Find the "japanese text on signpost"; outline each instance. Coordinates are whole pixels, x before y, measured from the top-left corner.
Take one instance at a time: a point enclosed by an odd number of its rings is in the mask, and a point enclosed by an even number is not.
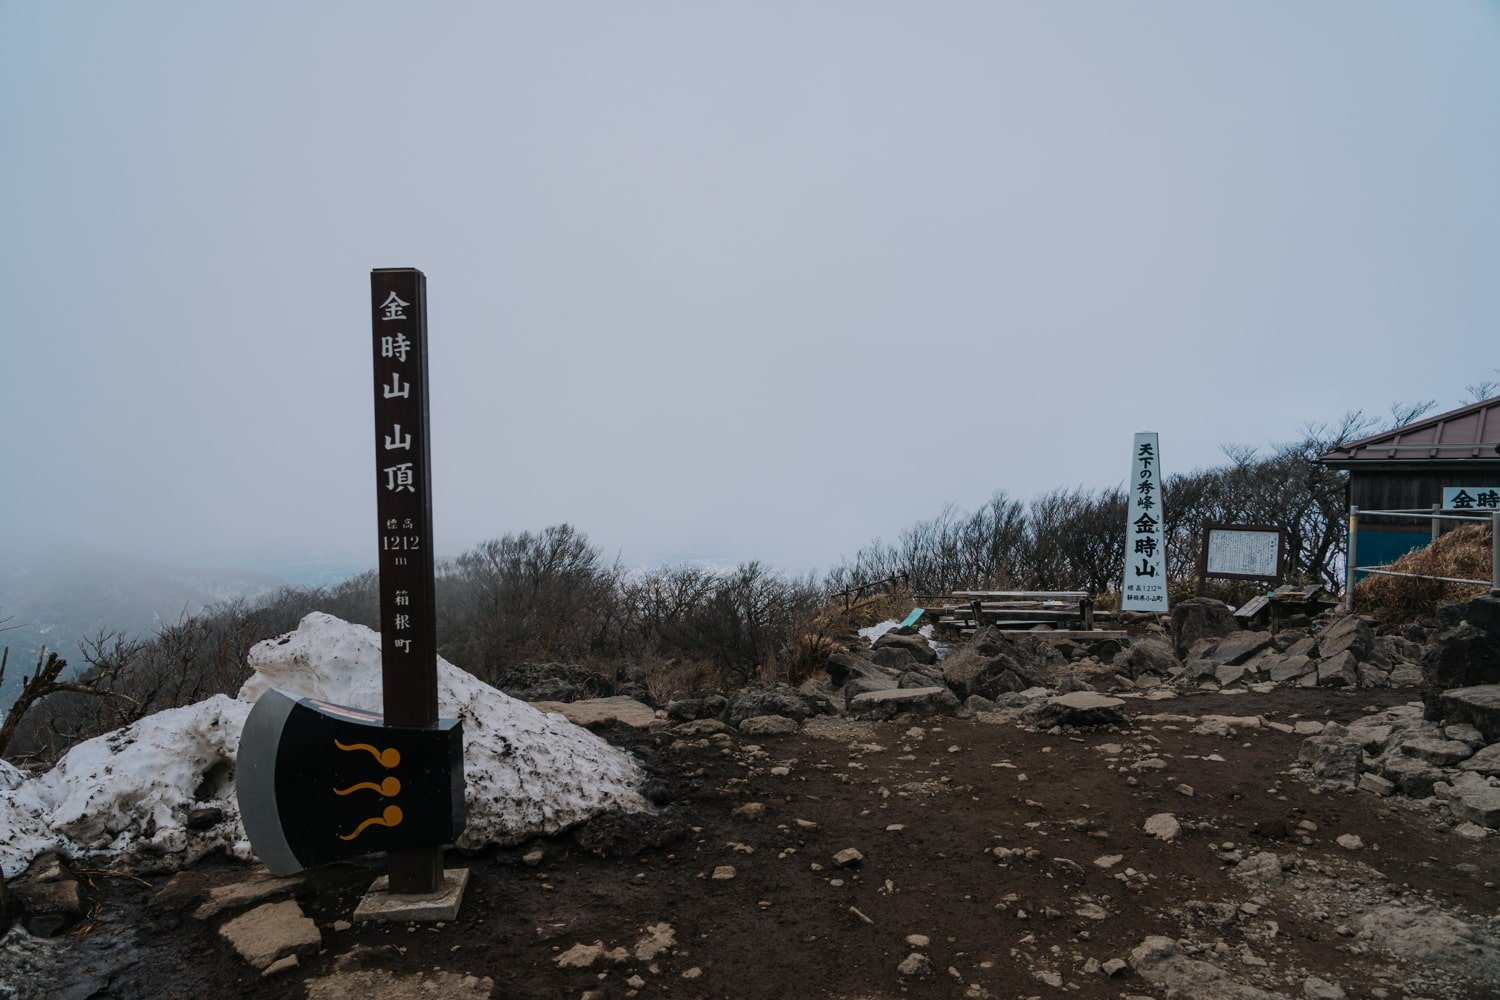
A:
[[[1127,488],[1129,492],[1125,549],[1125,571],[1122,585],[1120,609],[1165,612],[1168,608],[1164,537],[1162,522],[1160,463],[1158,437],[1157,433],[1137,433],[1134,437],[1131,475]]]

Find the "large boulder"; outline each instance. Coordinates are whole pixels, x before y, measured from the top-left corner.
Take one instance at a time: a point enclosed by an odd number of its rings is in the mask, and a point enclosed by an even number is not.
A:
[[[1375,643],[1374,633],[1369,624],[1356,615],[1347,615],[1334,621],[1319,636],[1318,645],[1321,658],[1326,658],[1347,650],[1352,653],[1355,659],[1361,661],[1367,659]]]
[[[1425,654],[1423,660],[1422,698],[1429,719],[1443,718],[1439,702],[1443,692],[1453,689],[1500,683],[1500,637],[1466,621],[1444,632]]]
[[[1136,641],[1113,657],[1112,665],[1115,671],[1133,680],[1147,674],[1165,677],[1180,664],[1171,646],[1164,638],[1152,637]]]
[[[1482,595],[1469,601],[1465,608],[1464,621],[1492,635],[1500,636],[1500,597],[1489,595]]]
[[[899,671],[879,665],[866,658],[846,650],[839,650],[831,654],[825,664],[825,669],[834,688],[841,687],[853,680],[872,678],[882,678],[889,679],[893,682]]]
[[[853,717],[863,719],[887,720],[903,714],[932,715],[954,715],[960,707],[959,701],[951,691],[942,687],[925,687],[864,692],[854,697],[849,703],[849,714]]]
[[[877,651],[888,648],[905,649],[918,663],[929,664],[937,663],[937,654],[927,639],[917,632],[906,633],[893,630],[885,633],[874,641],[872,648]]]
[[[1427,707],[1435,716],[1449,723],[1468,723],[1477,728],[1487,743],[1500,742],[1500,684],[1487,684],[1441,691]]]
[[[1189,648],[1195,641],[1208,638],[1219,638],[1239,631],[1240,627],[1229,606],[1220,601],[1204,598],[1191,598],[1176,605],[1171,612],[1171,633],[1173,646],[1179,659],[1185,659]]]
[[[1237,666],[1245,664],[1258,654],[1272,646],[1274,640],[1268,632],[1241,632],[1223,638],[1214,648],[1211,657],[1218,665]]]
[[[687,722],[718,717],[728,707],[728,700],[722,695],[710,693],[696,693],[672,698],[666,709],[668,717],[679,722]]]
[[[737,727],[746,719],[763,716],[777,716],[793,719],[800,722],[813,713],[804,699],[793,689],[783,684],[768,688],[748,689],[740,693],[729,706],[725,719],[730,726]]]
[[[1338,723],[1330,722],[1322,732],[1304,741],[1299,754],[1299,761],[1308,768],[1317,782],[1329,785],[1352,787],[1358,782],[1363,756],[1362,740]]]
[[[1023,724],[1043,731],[1056,726],[1070,726],[1076,728],[1088,728],[1112,725],[1123,725],[1126,721],[1122,711],[1125,702],[1121,699],[1086,691],[1080,691],[1051,697],[1028,706],[1023,712],[1020,720]]]
[[[1052,687],[1056,669],[1066,661],[1045,641],[1024,634],[1014,635],[992,627],[980,631],[968,645],[947,657],[943,666],[943,679],[962,699],[976,694],[993,700],[1006,693],[1022,691],[1032,687]]]

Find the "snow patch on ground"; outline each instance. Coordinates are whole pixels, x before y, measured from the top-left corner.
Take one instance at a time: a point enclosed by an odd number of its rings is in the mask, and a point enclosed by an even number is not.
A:
[[[864,628],[858,630],[858,634],[872,644],[882,636],[893,629],[899,627],[900,623],[894,620],[886,620],[875,625]],[[948,645],[933,640],[933,626],[929,624],[918,628],[918,633],[925,638],[936,653],[940,661],[945,658],[949,650]]]
[[[159,871],[182,867],[217,849],[243,859],[251,856],[234,792],[233,769],[240,733],[255,698],[269,687],[363,709],[380,710],[380,642],[378,632],[315,612],[304,618],[296,631],[253,647],[247,661],[256,671],[234,700],[222,694],[196,704],[161,712],[72,748],[51,771],[29,778],[8,764],[0,768],[0,868],[8,878],[20,872],[39,854],[49,850],[138,870]],[[468,826],[458,845],[469,848],[556,833],[611,807],[637,811],[647,808],[637,789],[644,778],[630,756],[562,718],[535,710],[439,659],[440,714],[463,719]],[[194,807],[218,807],[223,819],[203,830],[187,829],[187,812]]]

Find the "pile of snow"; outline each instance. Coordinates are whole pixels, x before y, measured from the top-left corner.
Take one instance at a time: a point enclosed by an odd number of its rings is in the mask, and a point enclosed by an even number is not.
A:
[[[0,870],[12,877],[47,849],[144,871],[176,869],[218,849],[241,859],[253,856],[240,819],[233,784],[233,767],[241,730],[254,700],[272,685],[288,693],[375,711],[381,710],[379,633],[317,612],[303,619],[296,631],[253,647],[247,660],[255,672],[234,700],[220,694],[203,702],[158,713],[72,748],[52,770],[31,779],[0,765]],[[473,848],[556,833],[612,807],[638,812],[647,806],[637,791],[643,777],[630,756],[559,716],[543,713],[496,690],[440,659],[438,665],[440,715],[463,719],[468,824],[458,846]],[[222,817],[197,830],[187,828],[190,809],[218,809]]]

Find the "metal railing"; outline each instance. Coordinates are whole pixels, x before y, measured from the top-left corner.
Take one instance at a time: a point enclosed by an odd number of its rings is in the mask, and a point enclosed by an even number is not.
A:
[[[1442,582],[1490,587],[1492,595],[1500,596],[1500,510],[1487,514],[1449,514],[1439,505],[1435,505],[1429,510],[1364,510],[1351,505],[1348,520],[1348,550],[1346,564],[1345,610],[1352,609],[1356,573],[1432,580]],[[1370,566],[1358,566],[1358,524],[1360,516],[1413,520],[1431,520],[1431,540],[1436,541],[1440,531],[1440,522],[1449,521],[1488,523],[1492,524],[1492,562],[1491,579],[1487,581],[1412,573],[1390,570],[1389,564]]]

